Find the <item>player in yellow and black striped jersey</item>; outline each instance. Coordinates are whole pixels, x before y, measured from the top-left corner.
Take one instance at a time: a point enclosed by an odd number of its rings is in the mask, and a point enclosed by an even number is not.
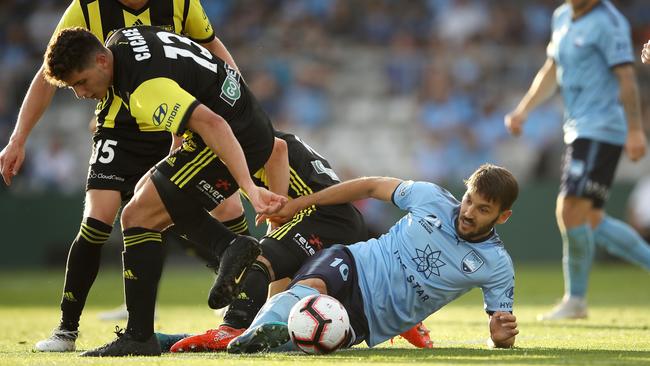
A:
[[[135,120],[124,106],[122,99],[109,88],[109,93],[97,106],[96,113],[97,131],[93,137],[94,149],[88,176],[87,189],[102,189],[117,190],[121,192],[123,201],[131,197],[134,184],[148,169],[168,154],[171,141],[171,135],[162,128]],[[114,0],[75,0],[70,4],[53,35],[57,35],[60,30],[77,26],[88,29],[103,42],[117,29],[135,25],[154,25],[174,33],[186,35],[194,41],[205,45],[213,52],[234,65],[231,57],[215,36],[211,25],[199,1],[193,0],[120,1]],[[132,136],[135,131],[147,132],[134,140]],[[112,161],[107,162],[111,149],[115,152]],[[140,6],[129,8],[129,3]]]
[[[368,231],[362,216],[351,203],[330,206],[314,206],[296,214],[292,220],[277,228],[261,239],[262,253],[246,277],[241,293],[237,297],[229,306],[224,316],[224,323],[216,329],[181,340],[172,346],[171,352],[225,351],[227,343],[248,327],[266,299],[268,286],[273,281],[293,276],[307,259],[322,249],[337,244],[351,244],[368,239]],[[293,134],[276,131],[275,136],[286,143],[289,166],[289,176],[288,194],[292,199],[319,191],[340,182],[338,177],[325,158]],[[258,185],[270,186],[266,169],[262,169],[255,173],[254,179]]]
[[[93,34],[82,28],[62,30],[49,45],[45,57],[45,76],[52,84],[73,89],[76,95],[83,98],[106,98],[111,87],[135,119],[176,134],[184,133],[183,145],[140,181],[133,197],[123,209],[121,218],[125,248],[123,267],[131,272],[125,278],[125,297],[129,315],[126,332],[113,342],[82,354],[88,356],[160,355],[160,347],[153,333],[153,319],[157,286],[162,269],[161,231],[173,224],[193,240],[208,246],[213,252],[215,260],[220,260],[217,278],[211,292],[221,298],[233,298],[248,270],[260,253],[259,245],[254,238],[235,235],[207,214],[206,210],[211,210],[240,187],[258,213],[272,212],[280,207],[287,199],[254,184],[250,175],[265,164],[272,152],[274,143],[273,127],[237,72],[225,62],[188,38],[151,26],[122,28],[109,37],[105,48]],[[146,132],[134,132],[134,139]]]
[[[113,56],[114,67],[112,75],[112,83],[115,94],[120,96],[132,116],[152,127],[163,128],[184,138],[183,145],[166,160],[159,163],[153,176],[154,182],[164,176],[180,191],[209,211],[238,190],[238,183],[224,163],[225,156],[217,157],[216,150],[206,144],[199,131],[188,129],[188,120],[198,106],[202,105],[220,116],[229,126],[244,152],[247,164],[251,172],[261,168],[268,159],[272,151],[274,139],[271,121],[252,95],[238,72],[225,62],[190,40],[154,27],[143,26],[118,30],[105,44]]]
[[[82,223],[78,234],[70,246],[64,288],[61,303],[62,318],[59,326],[48,339],[38,342],[35,347],[37,351],[74,351],[79,320],[90,288],[98,272],[102,245],[107,240],[121,204],[131,197],[137,181],[152,166],[168,154],[171,140],[169,132],[137,122],[124,107],[122,101],[111,92],[98,105],[96,112],[97,129],[93,137],[94,145],[87,178],[85,204]],[[63,29],[77,26],[87,29],[104,42],[114,30],[127,26],[145,24],[157,25],[171,32],[186,35],[235,67],[235,63],[228,51],[216,36],[199,0],[72,0],[53,33],[52,39]],[[36,74],[23,102],[15,128],[8,144],[0,153],[0,171],[6,184],[11,184],[12,177],[20,170],[25,154],[25,144],[31,131],[49,105],[56,88],[45,81],[42,66]],[[226,216],[219,216],[228,224],[241,223],[244,218],[241,213],[227,211]],[[133,140],[133,132],[147,132]]]

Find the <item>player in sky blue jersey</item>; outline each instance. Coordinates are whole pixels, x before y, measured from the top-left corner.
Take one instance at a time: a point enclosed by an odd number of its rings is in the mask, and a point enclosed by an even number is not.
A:
[[[371,347],[383,342],[415,325],[445,305],[474,288],[481,288],[484,296],[484,308],[490,317],[490,342],[497,347],[512,347],[518,332],[516,318],[512,313],[514,294],[514,271],[512,262],[494,228],[496,224],[504,224],[512,214],[511,207],[518,194],[518,184],[510,172],[503,168],[485,163],[465,182],[467,189],[460,203],[448,191],[432,183],[408,181],[384,177],[360,178],[341,183],[311,195],[292,200],[270,219],[285,222],[297,212],[314,204],[325,205],[342,203],[370,197],[391,202],[408,213],[381,237],[345,247],[337,246],[321,251],[306,262],[294,278],[289,290],[272,297],[260,311],[247,331],[228,345],[228,352],[245,353],[276,349],[286,350],[290,347],[287,323],[289,311],[300,299],[313,294],[323,293],[337,298],[345,307],[349,315],[353,335],[348,345],[357,344],[364,341]]]
[[[643,130],[629,24],[616,8],[607,0],[568,0],[553,13],[551,40],[547,48],[547,60],[538,73],[528,91],[514,111],[505,117],[506,128],[515,136],[520,134],[528,113],[550,97],[559,86],[565,107],[564,140],[566,147],[560,193],[557,200],[556,217],[563,240],[565,291],[562,301],[550,312],[539,316],[540,321],[573,318],[583,318],[587,316],[586,296],[589,273],[597,245],[616,255],[650,270],[650,248],[636,232],[625,223],[605,214],[604,207],[620,156],[624,148],[630,160],[636,161],[644,156],[646,149],[646,138]]]

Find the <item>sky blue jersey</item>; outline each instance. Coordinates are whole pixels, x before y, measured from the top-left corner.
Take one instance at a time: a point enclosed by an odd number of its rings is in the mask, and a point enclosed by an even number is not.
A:
[[[393,203],[408,213],[381,237],[349,246],[357,267],[360,288],[363,296],[365,314],[368,321],[369,335],[365,342],[371,347],[380,343],[409,329],[442,307],[473,288],[481,287],[484,297],[484,309],[489,312],[498,311],[512,312],[514,293],[514,271],[512,262],[496,232],[480,243],[471,243],[459,238],[454,227],[459,212],[460,204],[449,192],[432,183],[403,181],[393,193]]]
[[[566,144],[570,144],[577,138],[586,138],[618,145],[626,143],[627,124],[624,110],[619,99],[619,83],[611,67],[634,61],[629,23],[624,17],[609,1],[603,0],[590,11],[576,20],[571,19],[573,12],[571,6],[565,3],[555,10],[552,21],[552,38],[547,48],[547,55],[554,60],[557,68],[557,80],[565,106],[564,139]]]

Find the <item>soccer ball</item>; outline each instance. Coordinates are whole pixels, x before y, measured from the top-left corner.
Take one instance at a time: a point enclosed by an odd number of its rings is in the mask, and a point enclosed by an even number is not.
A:
[[[307,354],[327,354],[335,351],[349,341],[350,333],[350,327],[349,318],[347,312],[341,303],[336,299],[330,296],[321,294],[317,295],[312,295],[302,299],[298,303],[294,305],[290,312],[288,322],[288,328],[291,339],[296,346]]]

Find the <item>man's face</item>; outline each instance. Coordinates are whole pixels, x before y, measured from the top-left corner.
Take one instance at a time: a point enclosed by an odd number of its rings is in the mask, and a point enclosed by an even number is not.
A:
[[[111,84],[112,74],[112,69],[109,68],[104,54],[97,54],[96,58],[85,68],[80,71],[73,71],[68,78],[64,81],[68,87],[73,90],[77,98],[87,98],[100,100],[105,97]]]
[[[501,224],[507,221],[513,211],[510,210],[500,211],[499,203],[485,200],[480,194],[470,191],[466,191],[462,199],[457,225],[457,232],[461,238],[471,241],[483,238],[491,231],[495,224]]]

